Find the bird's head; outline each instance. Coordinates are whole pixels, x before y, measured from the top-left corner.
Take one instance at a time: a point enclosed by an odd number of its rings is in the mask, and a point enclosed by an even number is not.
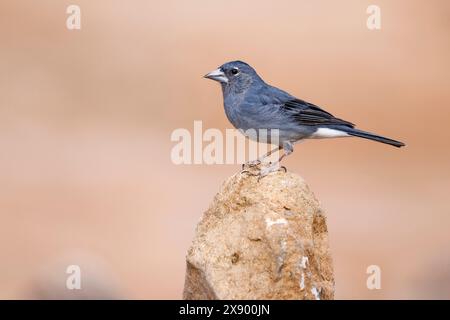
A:
[[[254,69],[246,63],[241,61],[232,61],[224,64],[215,70],[212,71],[203,77],[220,82],[223,88],[230,87],[239,90],[244,90],[250,86],[255,80],[261,80]]]

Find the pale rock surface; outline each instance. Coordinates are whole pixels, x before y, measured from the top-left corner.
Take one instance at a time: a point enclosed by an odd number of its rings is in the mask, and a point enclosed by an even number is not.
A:
[[[187,255],[187,267],[183,299],[334,299],[334,282],[332,261],[328,241],[328,235],[325,216],[317,200],[303,179],[296,174],[277,171],[261,179],[244,173],[237,173],[226,181],[197,226],[195,237]]]

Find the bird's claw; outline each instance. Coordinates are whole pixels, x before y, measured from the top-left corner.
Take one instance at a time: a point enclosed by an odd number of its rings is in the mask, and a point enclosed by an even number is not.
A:
[[[258,177],[258,181],[260,180],[269,174],[275,172],[280,171],[284,171],[286,174],[287,170],[286,167],[282,166],[279,166],[278,162],[268,167],[262,168],[259,173]]]
[[[244,170],[247,166],[247,168],[251,168],[259,166],[261,163],[262,162],[258,159],[255,160],[246,162],[247,163],[242,164],[242,170]]]
[[[246,174],[250,176],[259,176],[259,173],[254,173],[249,170],[243,170],[239,173],[242,174]]]
[[[259,181],[264,177],[271,173],[279,171],[284,171],[286,174],[287,170],[285,166],[280,166],[279,163],[280,162],[270,163],[270,165],[266,167],[257,167],[262,163],[258,160],[254,161],[250,162],[252,163],[246,163],[242,165],[242,169],[241,174],[246,174],[250,176],[257,176]]]

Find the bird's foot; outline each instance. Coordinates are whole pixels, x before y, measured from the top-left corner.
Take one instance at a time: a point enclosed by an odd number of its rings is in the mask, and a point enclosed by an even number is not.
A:
[[[242,169],[244,172],[247,167],[248,169],[256,167],[260,165],[261,164],[261,160],[257,159],[255,160],[249,161],[243,164],[242,165]]]
[[[246,174],[250,176],[259,176],[260,171],[261,169],[259,166],[259,164],[249,165],[246,163],[242,165],[242,169],[240,173],[242,174]]]
[[[273,163],[275,164],[270,164],[269,166],[262,168],[261,167],[260,174],[260,178],[267,176],[270,173],[278,171],[280,168],[279,164],[277,163]]]
[[[253,172],[249,170],[243,170],[239,173],[241,174],[245,174],[249,176],[258,176],[260,175],[259,172]]]
[[[257,164],[256,161],[251,165],[248,165],[247,163],[242,166],[242,170],[240,173],[242,174],[246,174],[250,176],[256,176],[258,177],[258,181],[269,174],[274,172],[281,171],[287,172],[287,171],[286,167],[282,166],[281,167],[279,162],[271,163],[267,166],[265,166],[260,163]]]
[[[278,163],[271,164],[270,166],[261,168],[258,175],[258,181],[260,180],[271,173],[280,171],[284,171],[286,174],[287,170],[286,167],[282,166],[277,162]]]

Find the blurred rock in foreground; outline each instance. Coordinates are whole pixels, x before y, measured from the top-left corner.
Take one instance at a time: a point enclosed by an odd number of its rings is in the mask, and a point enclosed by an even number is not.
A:
[[[334,282],[332,261],[328,241],[326,219],[316,199],[303,179],[297,175],[280,171],[270,174],[258,181],[258,177],[239,172],[227,180],[198,225],[194,239],[187,255],[187,266],[183,299],[334,299]]]

